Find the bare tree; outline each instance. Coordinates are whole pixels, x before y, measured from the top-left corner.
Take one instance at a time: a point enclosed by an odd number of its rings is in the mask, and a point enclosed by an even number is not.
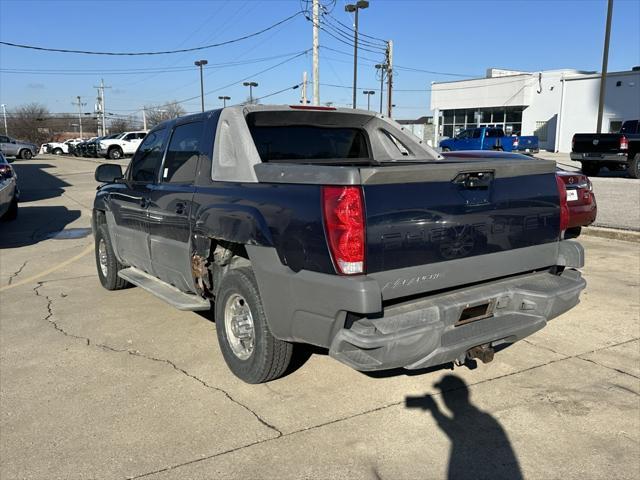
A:
[[[166,120],[172,119],[184,115],[187,111],[175,100],[159,106],[145,106],[147,125],[150,128]]]
[[[124,118],[119,118],[112,120],[110,128],[110,133],[116,133],[128,131],[133,129],[131,119],[122,117]]]
[[[53,132],[49,122],[49,110],[44,105],[37,103],[31,103],[18,107],[9,113],[8,118],[11,124],[9,128],[12,135],[20,139],[29,141],[39,145],[52,137],[57,132]]]

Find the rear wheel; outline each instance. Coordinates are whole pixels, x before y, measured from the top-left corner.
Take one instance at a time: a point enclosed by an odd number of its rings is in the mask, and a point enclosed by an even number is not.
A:
[[[441,151],[444,152],[449,152],[450,150],[450,148],[446,147],[442,147]]]
[[[95,237],[95,253],[97,270],[100,281],[103,287],[108,290],[116,290],[123,289],[129,286],[130,284],[118,276],[118,272],[125,267],[117,259],[114,253],[106,224],[102,224],[98,226]]]
[[[4,221],[12,221],[16,219],[18,214],[18,204],[17,199],[14,195],[14,197],[12,200],[8,209],[2,217],[3,222]]]
[[[216,298],[215,307],[216,330],[219,344],[224,358],[232,373],[247,383],[255,384],[269,381],[280,377],[286,370],[290,362],[293,348],[292,344],[275,338],[270,331],[254,275],[250,268],[242,267],[230,271],[223,277],[219,293]]]
[[[637,153],[633,158],[629,160],[627,167],[627,172],[630,177],[636,179],[640,178],[640,153]]]
[[[63,152],[61,148],[57,148],[52,151],[53,154],[58,156],[63,154]]]
[[[582,162],[581,165],[581,169],[584,174],[588,176],[597,176],[601,168],[600,164],[599,164],[595,162]]]
[[[581,227],[574,227],[566,230],[564,239],[569,239],[576,238],[580,235],[581,231]]]

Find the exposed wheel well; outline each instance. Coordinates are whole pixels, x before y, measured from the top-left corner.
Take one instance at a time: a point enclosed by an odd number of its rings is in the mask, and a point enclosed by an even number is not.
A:
[[[203,237],[196,235],[193,240],[193,252],[191,256],[191,268],[195,283],[203,296],[216,298],[217,293],[222,279],[227,272],[234,269],[244,267],[252,267],[246,250],[245,245],[213,238]]]

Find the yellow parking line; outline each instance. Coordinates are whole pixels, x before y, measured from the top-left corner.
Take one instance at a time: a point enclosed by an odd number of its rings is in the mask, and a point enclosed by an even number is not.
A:
[[[94,245],[92,244],[86,247],[82,252],[77,255],[62,262],[38,274],[12,284],[0,287],[0,292],[32,282],[64,267],[74,262],[83,257],[94,250]]]

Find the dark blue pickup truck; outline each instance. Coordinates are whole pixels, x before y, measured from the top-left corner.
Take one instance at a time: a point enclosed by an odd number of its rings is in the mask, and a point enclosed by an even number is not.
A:
[[[446,139],[440,142],[441,151],[484,150],[503,151],[508,152],[530,154],[538,153],[539,149],[539,141],[537,136],[506,136],[501,128],[486,127],[481,127],[462,130],[456,137]]]
[[[525,158],[492,158],[492,151],[476,158],[442,157],[394,122],[368,111],[304,106],[244,106],[186,116],[160,124],[145,137],[124,174],[119,165],[103,164],[95,171],[99,186],[93,212],[97,272],[103,287],[113,291],[134,283],[182,310],[214,310],[219,345],[231,372],[248,383],[260,383],[284,374],[296,342],[326,347],[332,357],[358,370],[417,369],[453,362],[461,364],[476,358],[489,362],[494,352],[529,335],[577,304],[585,283],[578,269],[583,266],[583,250],[577,242],[562,240],[569,218],[564,184],[556,178],[554,162]]]

